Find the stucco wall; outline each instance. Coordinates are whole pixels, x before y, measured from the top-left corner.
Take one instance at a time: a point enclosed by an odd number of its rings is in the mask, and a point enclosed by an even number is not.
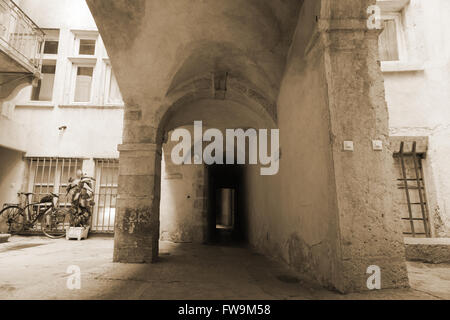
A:
[[[22,161],[23,153],[16,151],[0,147],[0,207],[1,209],[4,203],[18,203],[17,191],[21,191],[24,172],[25,172],[25,162]],[[4,222],[4,218],[0,217],[0,233],[7,231],[7,227]]]
[[[28,107],[24,108],[16,108],[14,116],[14,121],[27,127],[29,134],[27,138],[27,156],[48,156],[94,158],[118,158],[117,145],[121,143],[122,135],[123,110],[119,109],[97,108],[81,108],[77,107],[69,108],[49,108]],[[58,130],[62,126],[67,126],[66,130]]]
[[[423,70],[412,72],[402,72],[384,73],[386,96],[390,118],[390,131],[392,136],[429,136],[429,147],[425,164],[425,174],[431,219],[434,226],[436,236],[450,236],[450,182],[448,178],[450,174],[450,109],[450,43],[448,39],[448,32],[450,28],[450,21],[447,16],[450,11],[450,2],[445,0],[432,0],[428,1],[412,0],[410,4],[405,10],[404,17],[406,46],[410,61],[417,62],[423,65]]]
[[[179,242],[201,243],[205,242],[207,222],[206,215],[205,199],[207,190],[205,189],[206,183],[206,169],[204,165],[175,165],[171,160],[171,152],[176,143],[170,141],[163,146],[164,154],[162,158],[160,214],[160,240]]]
[[[267,254],[280,257],[296,270],[326,285],[331,285],[336,254],[337,237],[336,232],[336,196],[334,188],[330,143],[329,114],[327,100],[327,91],[323,56],[319,55],[307,60],[303,55],[314,25],[314,16],[318,9],[317,3],[306,1],[303,8],[281,89],[278,104],[281,154],[279,175],[272,177],[259,177],[259,171],[249,168],[246,179],[248,200],[246,201],[249,218],[249,240],[252,245]]]

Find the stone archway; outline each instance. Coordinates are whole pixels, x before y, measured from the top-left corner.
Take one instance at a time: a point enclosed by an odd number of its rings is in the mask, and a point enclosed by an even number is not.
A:
[[[407,286],[403,245],[396,212],[392,211],[391,189],[395,186],[391,180],[393,164],[392,155],[388,148],[388,116],[377,50],[378,30],[367,30],[367,9],[375,0],[340,0],[270,1],[234,0],[225,2],[203,1],[194,5],[186,0],[169,7],[162,1],[142,1],[129,7],[126,0],[118,1],[111,7],[109,0],[88,0],[89,4],[109,52],[126,104],[124,123],[123,144],[120,148],[120,177],[114,260],[121,262],[153,262],[158,255],[161,144],[165,134],[160,125],[168,120],[164,116],[176,110],[171,119],[185,106],[212,94],[204,74],[227,72],[248,85],[246,90],[237,83],[231,91],[266,118],[271,118],[280,129],[282,154],[279,175],[265,178],[248,171],[248,196],[255,205],[247,208],[250,218],[257,222],[250,234],[250,241],[261,252],[284,260],[295,270],[325,286],[335,288],[343,292],[366,290],[367,268],[376,264],[382,271],[382,288]],[[382,151],[373,151],[372,140],[381,140],[385,147]],[[343,151],[343,141],[354,141],[354,152]],[[128,46],[120,45],[132,33]],[[116,26],[117,15],[122,22]],[[202,51],[212,49],[207,55]]]

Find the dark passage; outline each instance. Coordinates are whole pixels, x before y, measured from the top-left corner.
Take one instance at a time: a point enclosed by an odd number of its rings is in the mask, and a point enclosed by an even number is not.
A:
[[[208,226],[208,243],[215,243],[236,245],[244,243],[246,239],[245,234],[245,221],[243,213],[243,203],[244,199],[243,194],[243,174],[244,166],[236,165],[213,165],[208,168],[209,177]]]

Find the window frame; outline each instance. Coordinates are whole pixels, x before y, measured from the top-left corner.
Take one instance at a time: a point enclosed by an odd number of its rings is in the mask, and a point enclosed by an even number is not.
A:
[[[380,61],[383,63],[393,63],[406,62],[408,59],[406,44],[404,28],[402,20],[402,12],[387,12],[381,14],[381,21],[392,20],[395,22],[396,28],[397,43],[398,53],[399,59],[394,61]]]
[[[410,3],[410,0],[377,0],[377,4],[381,10],[380,20],[394,20],[396,24],[397,41],[399,56],[399,60],[395,61],[381,61],[380,58],[381,69],[383,73],[396,72],[405,72],[424,71],[424,62],[420,60],[422,59],[411,61],[411,53],[408,48],[406,39],[407,39],[405,27],[405,12]]]
[[[61,49],[61,29],[44,29],[42,30],[46,33],[45,36],[45,41],[44,41],[42,50],[43,54],[43,59],[57,59]],[[58,52],[55,54],[44,53],[45,45],[46,41],[57,41],[58,43]]]
[[[117,106],[124,106],[124,103],[123,98],[121,92],[120,95],[120,101],[110,102],[110,88],[112,80],[113,74],[112,66],[110,61],[108,57],[103,59],[104,67],[104,71],[102,95],[102,102],[104,106],[110,106],[108,107]],[[120,88],[119,91],[120,93]]]
[[[96,79],[97,65],[97,61],[92,59],[88,60],[85,59],[81,60],[71,59],[71,63],[72,63],[71,67],[70,82],[69,103],[72,105],[92,105],[95,95],[95,91],[97,86]],[[84,102],[76,102],[75,99],[76,86],[77,74],[79,67],[84,67],[93,68],[93,71],[91,85],[89,101]]]
[[[55,100],[55,88],[56,78],[57,72],[58,62],[57,58],[53,59],[44,59],[42,65],[42,66],[46,66],[50,65],[55,67],[55,70],[53,82],[51,95],[51,99],[49,100],[34,100],[33,98],[35,87],[32,87],[30,95],[30,102],[34,104],[40,104],[45,103],[43,104],[49,103],[53,103]],[[39,79],[39,80],[42,86],[42,79]],[[42,74],[44,74],[43,71]]]
[[[96,57],[100,55],[99,40],[100,38],[99,33],[98,31],[88,30],[71,30],[73,37],[71,55],[72,57],[89,58]],[[80,47],[80,41],[82,40],[95,40],[96,44],[95,45],[95,51],[94,55],[84,55],[79,53]]]
[[[45,41],[58,41],[58,53],[54,54],[43,54],[43,65],[48,65],[50,64],[55,66],[55,70],[53,86],[51,100],[33,100],[34,87],[31,88],[30,96],[28,102],[31,105],[53,105],[55,100],[55,94],[57,90],[56,81],[59,67],[58,65],[59,59],[61,52],[61,29],[43,29],[44,32],[48,31],[47,32],[45,37]],[[41,45],[45,46],[45,42]]]

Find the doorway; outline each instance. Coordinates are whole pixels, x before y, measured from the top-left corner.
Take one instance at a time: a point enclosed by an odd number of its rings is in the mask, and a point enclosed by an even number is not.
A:
[[[233,244],[243,243],[246,239],[244,232],[245,221],[243,213],[243,166],[237,165],[213,165],[208,168],[208,179],[209,183],[208,192],[209,196],[208,207],[208,243]]]

